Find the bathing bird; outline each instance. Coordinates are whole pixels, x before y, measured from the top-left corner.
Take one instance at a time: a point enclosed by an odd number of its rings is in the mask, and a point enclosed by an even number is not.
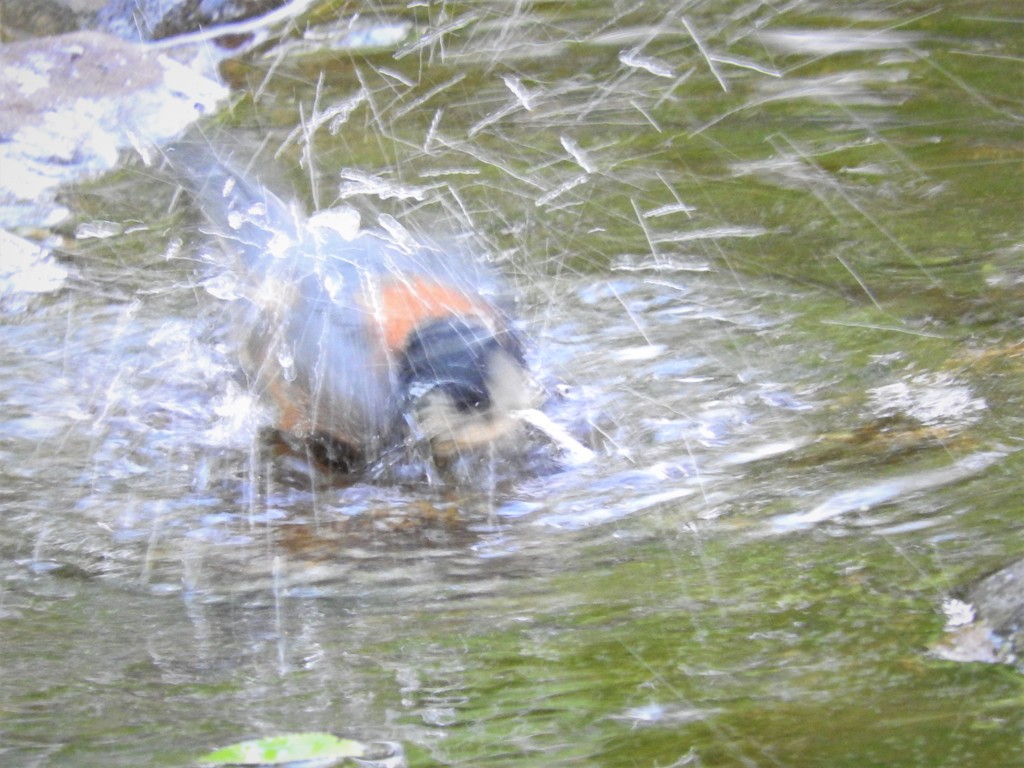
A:
[[[233,164],[224,151],[208,144],[183,144],[168,150],[169,165],[182,180],[205,218],[204,231],[214,237],[233,281],[229,314],[241,366],[253,391],[273,405],[277,428],[290,436],[332,446],[332,456],[345,456],[347,464],[369,464],[404,446],[426,445],[433,460],[444,461],[468,451],[516,440],[523,426],[516,413],[533,406],[537,393],[526,362],[522,337],[513,324],[511,294],[496,272],[458,247],[411,235],[392,219],[381,218],[391,226],[363,230],[351,208],[330,209],[307,216],[272,192],[254,173]]]

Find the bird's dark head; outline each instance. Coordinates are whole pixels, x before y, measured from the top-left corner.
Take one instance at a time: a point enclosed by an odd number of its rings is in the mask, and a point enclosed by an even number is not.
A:
[[[514,412],[532,406],[535,397],[524,359],[521,341],[509,330],[495,331],[479,318],[444,317],[430,320],[411,332],[404,349],[400,372],[407,403],[406,412],[416,434],[429,442],[435,457],[444,458],[465,450],[494,443],[514,433],[520,424]]]

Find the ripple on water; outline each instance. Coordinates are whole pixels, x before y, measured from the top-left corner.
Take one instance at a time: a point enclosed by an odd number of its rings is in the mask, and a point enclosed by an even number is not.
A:
[[[771,529],[777,533],[785,533],[806,528],[842,517],[851,513],[864,513],[885,505],[905,498],[912,494],[935,489],[979,476],[1011,454],[1003,451],[985,451],[967,455],[940,469],[933,469],[897,475],[883,481],[859,486],[830,495],[808,511],[775,516],[770,521]]]

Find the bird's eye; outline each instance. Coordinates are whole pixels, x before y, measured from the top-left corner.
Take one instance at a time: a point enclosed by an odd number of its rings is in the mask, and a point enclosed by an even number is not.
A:
[[[441,388],[450,399],[454,407],[460,412],[480,409],[489,405],[489,398],[487,393],[475,387],[453,382],[441,386]]]

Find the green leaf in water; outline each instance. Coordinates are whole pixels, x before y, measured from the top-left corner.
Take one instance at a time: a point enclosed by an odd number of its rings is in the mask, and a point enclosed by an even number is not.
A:
[[[365,753],[365,746],[360,742],[349,739],[342,739],[328,733],[311,732],[290,734],[240,742],[217,750],[200,758],[199,762],[205,765],[224,766],[283,766],[291,764],[326,766],[348,757],[362,757]]]

